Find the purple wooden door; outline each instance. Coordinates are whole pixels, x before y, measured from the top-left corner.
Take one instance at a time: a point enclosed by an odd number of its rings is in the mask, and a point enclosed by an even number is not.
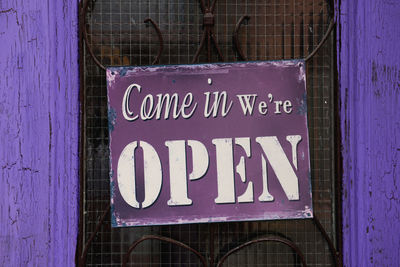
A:
[[[13,1],[5,0],[0,2],[0,69],[2,76],[0,80],[0,211],[0,266],[74,266],[76,253],[79,207],[79,154],[78,150],[79,134],[79,89],[78,56],[78,1]]]

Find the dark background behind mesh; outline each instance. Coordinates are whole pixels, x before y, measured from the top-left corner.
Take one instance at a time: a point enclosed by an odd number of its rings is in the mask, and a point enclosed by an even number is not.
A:
[[[149,17],[157,22],[164,37],[164,49],[159,64],[189,64],[198,47],[202,32],[202,15],[199,2],[194,0],[147,0],[143,1],[113,0],[97,0],[90,3],[86,18],[89,44],[98,60],[104,65],[150,65],[159,50],[158,38],[153,28],[142,22]],[[250,21],[242,26],[240,32],[240,43],[248,60],[274,60],[306,57],[318,44],[328,27],[330,18],[328,4],[322,0],[288,0],[284,1],[260,0],[218,0],[215,11],[215,35],[226,62],[238,61],[232,42],[232,34],[236,23],[242,15],[250,15]],[[310,142],[313,197],[314,211],[330,236],[335,242],[334,155],[334,96],[335,40],[332,33],[328,41],[312,60],[307,63],[308,119]],[[95,64],[86,48],[84,54],[84,169],[83,222],[84,244],[93,232],[100,217],[110,203],[107,99],[105,72]],[[327,244],[311,219],[277,221],[229,223],[214,223],[214,262],[221,258],[227,251],[248,240],[273,234],[283,236],[295,242],[301,249],[309,266],[329,266],[334,264]],[[109,215],[88,250],[87,266],[120,266],[124,255],[133,242],[144,235],[153,234],[171,237],[187,244],[207,257],[210,253],[210,224],[119,228],[110,228]],[[199,266],[200,262],[194,254],[169,243],[157,241],[144,241],[131,255],[130,264],[137,266]],[[224,266],[301,266],[288,247],[275,243],[258,243],[250,246],[229,257]],[[205,47],[199,58],[199,62],[207,62],[207,55]],[[213,50],[212,62],[218,62],[217,52]]]

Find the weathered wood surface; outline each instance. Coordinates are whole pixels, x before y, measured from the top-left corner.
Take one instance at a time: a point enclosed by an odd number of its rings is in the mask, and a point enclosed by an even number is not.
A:
[[[77,0],[52,1],[34,0],[1,0],[0,5],[0,173],[0,266],[74,266],[78,221],[78,138],[79,134],[78,123],[79,110],[78,101],[79,82],[78,75],[78,25]]]
[[[339,74],[341,101],[341,126],[343,157],[343,202],[344,260],[345,266],[399,266],[400,260],[400,26],[400,0],[368,0],[364,1],[342,0],[338,26]]]

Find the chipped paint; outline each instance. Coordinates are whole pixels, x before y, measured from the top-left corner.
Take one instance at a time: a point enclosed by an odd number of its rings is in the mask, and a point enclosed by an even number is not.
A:
[[[2,184],[0,190],[0,266],[74,266],[78,231],[79,203],[79,154],[78,150],[79,132],[79,110],[78,21],[78,1],[73,0],[55,1],[25,1],[4,0],[0,2],[0,71],[2,76],[0,82],[0,180]]]
[[[115,212],[115,205],[113,204],[111,204],[110,213],[111,211],[111,225],[114,226],[118,225],[117,220],[117,214]]]
[[[110,107],[109,106],[108,113],[108,128],[111,133],[114,130],[116,122],[117,114],[114,108]]]
[[[115,79],[119,71],[119,68],[110,68],[106,70],[106,74],[108,86],[111,87],[115,81]]]
[[[298,81],[301,82],[305,82],[306,80],[305,62],[298,62],[297,64],[299,67],[299,72]]]
[[[123,227],[140,225],[141,226],[155,226],[159,225],[182,224],[192,224],[194,220],[197,223],[204,223],[227,222],[233,222],[248,221],[248,218],[244,216],[218,216],[206,218],[201,216],[185,217],[174,216],[176,217],[166,220],[161,219],[153,222],[151,218],[144,218],[138,219],[134,218],[127,220],[122,220],[119,216],[119,214],[114,212],[116,214],[112,216],[112,227]],[[270,213],[266,213],[262,216],[258,218],[252,218],[251,221],[278,220],[287,220],[288,216],[294,219],[314,218],[313,217],[312,209],[306,206],[305,205],[304,210],[293,212],[284,212],[277,214],[271,215]]]
[[[302,96],[302,98],[296,98],[297,106],[296,114],[301,115],[307,114],[307,95],[305,92]]]
[[[300,70],[298,77],[299,81],[305,81],[305,64],[304,60],[300,59],[298,60],[292,60],[262,61],[245,62],[241,63],[240,62],[230,63],[197,64],[189,64],[157,66],[139,66],[131,67],[127,66],[119,67],[107,67],[107,79],[110,79],[111,84],[114,83],[116,76],[122,77],[136,73],[140,72],[142,76],[143,75],[157,75],[157,71],[163,68],[167,70],[163,75],[168,75],[168,70],[172,76],[177,68],[181,71],[180,75],[185,75],[185,72],[189,72],[190,75],[193,75],[192,70],[195,69],[197,70],[199,75],[206,74],[219,74],[228,73],[231,65],[234,64],[239,67],[250,66],[263,66],[268,65],[283,68],[289,67],[298,66]]]
[[[400,85],[400,52],[399,45],[400,37],[398,24],[400,11],[400,1],[374,0],[361,1],[341,0],[338,33],[339,64],[341,137],[343,164],[343,261],[345,266],[398,266],[400,261],[400,189],[398,185],[400,170]]]

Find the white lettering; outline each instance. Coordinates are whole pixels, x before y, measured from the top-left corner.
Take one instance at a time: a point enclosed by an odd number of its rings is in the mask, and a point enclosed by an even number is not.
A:
[[[218,116],[218,110],[220,106],[221,98],[223,97],[221,116],[224,117],[228,114],[232,106],[232,101],[230,101],[228,108],[226,108],[227,102],[227,95],[226,91],[223,91],[220,95],[219,92],[214,92],[214,101],[211,107],[212,108],[209,108],[210,98],[210,92],[205,92],[206,98],[204,113],[204,115],[206,118],[210,117],[211,113],[214,118]]]
[[[189,114],[185,114],[185,108],[189,108],[191,105],[193,100],[193,96],[192,93],[189,93],[185,95],[181,109],[182,117],[186,119],[190,118],[193,114],[197,106],[197,104],[196,102],[192,110]]]
[[[188,140],[188,144],[192,151],[193,169],[191,173],[189,175],[189,179],[192,180],[196,180],[202,178],[206,173],[208,169],[209,163],[209,158],[208,153],[206,148],[201,142],[194,140]]]
[[[256,140],[261,146],[264,152],[284,191],[289,200],[299,200],[299,196],[298,177],[297,177],[276,136],[270,136],[266,137],[257,137]]]
[[[167,203],[170,206],[192,205],[192,200],[188,198],[187,172],[186,149],[184,140],[177,140],[175,141],[166,141],[165,144],[169,150],[170,187],[170,198]],[[194,140],[188,140],[188,145],[192,148],[193,170],[189,175],[189,180],[197,180],[204,176],[208,169],[209,159],[207,150],[201,142]]]
[[[139,208],[139,203],[136,198],[135,165],[135,151],[138,143],[135,141],[127,145],[122,152],[118,160],[117,173],[118,173],[117,178],[119,189],[124,200],[131,206],[135,208]],[[151,145],[143,141],[140,141],[140,146],[143,150],[144,168],[144,177],[145,185],[144,183],[145,198],[142,204],[142,208],[146,208],[152,205],[158,197],[161,190],[162,182],[162,176],[161,163],[157,153]]]
[[[169,206],[188,205],[192,205],[192,200],[188,198],[187,179],[186,153],[185,144],[185,140],[177,140],[175,141],[166,141],[165,144],[169,150],[169,158],[170,180],[170,198],[167,203]]]
[[[267,107],[267,103],[265,101],[261,101],[259,104],[259,105],[258,109],[260,114],[265,115],[266,115],[268,110]]]
[[[224,139],[213,139],[212,142],[216,147],[217,169],[217,177],[218,195],[216,199],[215,198],[215,203],[219,204],[226,203],[235,203],[235,187],[234,180],[233,161],[233,157],[232,138],[226,138]]]
[[[122,102],[122,110],[123,116],[126,120],[131,121],[133,121],[137,119],[138,117],[138,115],[132,117],[133,113],[133,111],[131,111],[129,107],[130,95],[133,88],[134,88],[135,86],[140,94],[141,88],[141,86],[137,84],[132,84],[126,89]]]
[[[291,101],[287,100],[286,100],[283,105],[284,112],[288,114],[290,114],[292,111],[292,105]]]
[[[253,202],[253,183],[250,181],[245,191],[242,195],[238,197],[238,202],[241,203]],[[250,138],[236,138],[235,140],[235,144],[238,145],[244,149],[247,157],[250,158],[251,156],[251,151]],[[245,160],[243,156],[242,156],[239,163],[236,167],[236,171],[239,175],[241,179],[242,182],[245,183],[247,179],[246,174],[246,169]]]
[[[144,120],[149,120],[154,116],[154,112],[152,115],[153,103],[153,96],[151,95],[146,95],[142,103],[141,108],[141,119]],[[147,108],[147,113],[146,111]]]
[[[296,170],[298,169],[297,154],[297,146],[298,144],[301,140],[302,139],[300,135],[291,135],[286,137],[286,140],[290,142],[292,149],[292,162],[296,169]]]
[[[282,107],[282,101],[274,101],[275,105],[275,114],[281,114],[280,107],[281,105]]]
[[[156,119],[158,120],[161,118],[162,108],[164,104],[164,100],[166,102],[164,112],[164,119],[169,119],[170,111],[172,103],[174,103],[173,116],[175,118],[177,118],[178,114],[177,109],[179,98],[177,93],[174,93],[171,97],[168,93],[166,94],[157,94],[158,101],[155,109],[156,115]]]
[[[291,144],[293,168],[276,136],[257,137],[255,141],[260,145],[263,151],[261,158],[262,177],[252,177],[253,181],[249,181],[246,171],[246,158],[252,158],[251,139],[247,137],[234,138],[235,144],[244,150],[246,156],[240,156],[238,165],[234,166],[234,150],[232,138],[220,138],[211,140],[215,147],[217,179],[217,197],[213,200],[217,204],[226,204],[254,202],[254,178],[258,179],[260,185],[262,184],[262,192],[258,199],[261,203],[274,201],[274,196],[269,192],[268,163],[271,167],[288,199],[292,201],[299,200],[299,182],[294,170],[298,170],[297,153],[297,147],[301,139],[301,135],[290,135],[285,138]],[[161,191],[162,183],[162,171],[160,159],[155,149],[149,144],[143,141],[135,141],[128,144],[123,150],[118,160],[117,173],[117,180],[120,193],[127,204],[136,209],[149,207],[155,203]],[[204,144],[196,140],[173,140],[164,142],[169,151],[169,166],[170,198],[167,202],[168,206],[179,206],[192,205],[193,201],[189,198],[188,181],[194,181],[204,177],[208,170],[209,164],[209,157],[208,152]],[[142,148],[144,163],[143,169],[144,179],[144,200],[141,205],[137,200],[136,187],[135,152],[138,145]],[[247,185],[243,193],[236,197],[235,180],[235,172],[239,175],[240,181]],[[191,148],[193,171],[188,175],[187,155],[187,145]]]
[[[239,99],[242,110],[244,115],[247,116],[248,112],[252,116],[254,104],[257,97],[257,94],[250,94],[248,95],[237,95],[238,99]],[[251,98],[251,102],[250,104],[250,100]]]
[[[270,202],[274,200],[274,197],[269,193],[268,186],[268,177],[267,164],[265,159],[263,155],[261,155],[262,161],[262,175],[263,187],[263,191],[261,195],[259,197],[259,201],[262,202]]]

